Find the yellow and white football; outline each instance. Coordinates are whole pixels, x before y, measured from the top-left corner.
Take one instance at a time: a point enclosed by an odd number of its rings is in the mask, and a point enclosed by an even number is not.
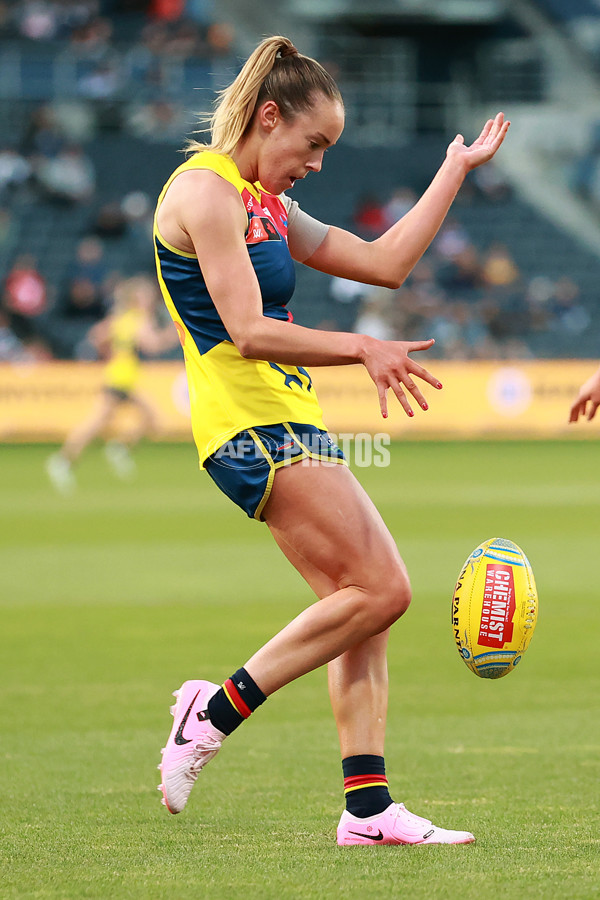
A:
[[[533,573],[527,558],[519,546],[507,539],[493,538],[482,543],[470,554],[461,571],[455,587],[452,602],[452,629],[457,648],[465,664],[479,677],[497,679],[511,672],[519,663],[532,638],[538,615],[538,597]]]

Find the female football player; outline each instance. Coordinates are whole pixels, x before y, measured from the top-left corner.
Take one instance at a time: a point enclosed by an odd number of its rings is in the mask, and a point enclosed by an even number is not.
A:
[[[119,440],[106,441],[105,451],[108,462],[119,477],[128,478],[135,470],[135,464],[130,452],[142,438],[155,432],[158,426],[157,415],[153,405],[137,388],[140,364],[139,353],[155,355],[177,344],[177,335],[172,325],[161,328],[156,325],[154,317],[157,288],[147,276],[139,275],[117,282],[113,294],[114,302],[110,315],[92,327],[87,337],[102,358],[107,358],[103,387],[94,408],[85,420],[74,428],[59,451],[47,459],[46,470],[54,486],[63,493],[71,492],[75,486],[74,466],[87,446],[104,431],[119,408],[124,404],[132,405],[138,413],[138,422]]]
[[[326,150],[337,142],[344,126],[344,107],[335,81],[317,62],[300,54],[288,39],[274,36],[260,43],[230,87],[222,93],[211,122],[211,145],[191,144],[192,155],[170,177],[159,198],[155,220],[155,246],[159,283],[182,340],[190,390],[194,435],[202,465],[219,487],[249,515],[266,523],[279,547],[319,598],[245,662],[222,686],[201,680],[187,680],[176,694],[174,722],[161,763],[163,801],[172,814],[182,811],[200,770],[218,751],[224,739],[273,692],[326,662],[329,666],[329,690],[342,752],[346,807],[336,833],[339,844],[469,843],[475,838],[468,832],[443,830],[392,802],[385,773],[384,746],[388,692],[386,649],[389,628],[409,607],[410,587],[405,565],[380,515],[329,438],[306,366],[363,364],[376,385],[382,416],[387,416],[387,395],[390,388],[409,417],[413,415],[410,397],[425,411],[428,406],[415,378],[441,389],[439,381],[408,355],[429,348],[434,341],[383,341],[360,335],[312,330],[292,323],[285,307],[294,289],[293,258],[328,274],[376,285],[398,287],[431,243],[468,171],[494,157],[509,127],[501,112],[486,124],[478,139],[468,147],[460,134],[451,142],[444,162],[421,201],[379,238],[371,243],[311,218],[285,195],[298,179],[320,171]]]

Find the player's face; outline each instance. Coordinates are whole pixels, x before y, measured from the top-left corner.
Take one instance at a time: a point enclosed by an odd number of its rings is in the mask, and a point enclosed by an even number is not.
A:
[[[290,189],[298,179],[302,179],[311,172],[319,172],[322,166],[324,154],[328,147],[336,143],[340,136],[344,126],[344,112],[342,104],[318,94],[311,109],[294,117],[291,121],[283,120],[275,104],[271,104],[274,109],[266,110],[268,128],[259,161],[258,180],[267,191],[277,194]]]

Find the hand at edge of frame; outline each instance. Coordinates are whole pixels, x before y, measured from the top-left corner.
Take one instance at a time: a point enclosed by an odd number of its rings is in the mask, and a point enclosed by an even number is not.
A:
[[[580,416],[590,421],[594,418],[597,410],[600,405],[600,370],[599,370],[585,382],[580,389],[578,396],[570,408],[569,423],[573,423],[577,422]]]

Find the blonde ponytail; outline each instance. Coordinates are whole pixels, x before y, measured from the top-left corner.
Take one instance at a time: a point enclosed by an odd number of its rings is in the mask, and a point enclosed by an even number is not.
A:
[[[317,92],[342,103],[340,92],[332,77],[317,61],[300,54],[290,40],[282,36],[273,36],[262,41],[248,59],[231,85],[220,92],[213,115],[207,118],[207,122],[211,137],[209,146],[190,139],[186,147],[189,152],[207,149],[229,156],[250,127],[256,108],[267,100],[272,99],[277,103],[283,119],[291,119],[295,115],[310,108]]]

